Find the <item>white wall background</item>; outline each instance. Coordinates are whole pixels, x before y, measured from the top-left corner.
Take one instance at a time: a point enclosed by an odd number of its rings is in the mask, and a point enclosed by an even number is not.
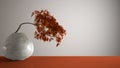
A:
[[[24,25],[22,29],[19,31],[23,32],[28,35],[29,38],[32,39],[33,42],[35,47],[35,51],[33,55],[42,56],[61,56],[59,55],[66,56],[72,56],[70,55],[79,56],[105,56],[116,55],[120,55],[120,1],[118,0],[0,0],[0,46],[2,47],[6,38],[17,29],[17,28],[20,23],[30,21],[28,22],[33,22],[34,17],[30,18],[32,11],[37,10],[46,9],[50,11],[52,15],[54,15],[57,19],[60,24],[67,30],[67,34],[65,38],[63,39],[61,44],[60,46],[56,48],[56,44],[55,41],[45,43],[39,40],[34,39],[34,32],[35,28],[33,26],[29,25]],[[2,48],[0,51],[0,55],[2,55]]]

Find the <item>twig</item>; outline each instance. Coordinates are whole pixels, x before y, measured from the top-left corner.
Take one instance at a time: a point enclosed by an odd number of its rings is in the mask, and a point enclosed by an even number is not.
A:
[[[30,24],[35,26],[35,24],[30,22],[23,22],[25,23],[21,23],[18,28],[15,32],[16,33],[20,30],[21,26],[25,24]]]

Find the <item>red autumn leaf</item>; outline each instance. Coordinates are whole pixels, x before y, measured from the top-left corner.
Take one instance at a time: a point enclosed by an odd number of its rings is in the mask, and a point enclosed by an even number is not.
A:
[[[42,11],[35,10],[34,13],[33,11],[31,16],[35,15],[34,23],[35,23],[37,30],[37,32],[35,32],[35,38],[37,38],[38,40],[38,38],[44,41],[50,41],[54,39],[52,38],[56,38],[57,45],[55,46],[58,46],[63,38],[64,35],[66,35],[66,30],[60,25],[59,24],[54,17],[55,16],[50,15],[49,11],[45,10],[40,10]]]

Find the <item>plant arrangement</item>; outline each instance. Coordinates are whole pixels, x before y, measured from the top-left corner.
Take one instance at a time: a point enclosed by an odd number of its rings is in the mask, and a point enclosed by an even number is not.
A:
[[[4,49],[5,48],[4,56],[9,59],[14,60],[23,60],[29,57],[33,54],[34,50],[34,47],[32,42],[27,36],[27,35],[22,32],[18,32],[20,29],[22,25],[26,24],[30,24],[35,26],[36,28],[34,35],[34,37],[38,40],[43,40],[45,43],[46,41],[51,42],[52,40],[56,40],[57,43],[56,46],[57,47],[60,45],[61,41],[66,34],[66,30],[60,25],[59,24],[56,20],[50,13],[49,11],[45,10],[40,10],[42,11],[34,10],[36,11],[32,12],[32,15],[30,15],[35,17],[34,22],[34,23],[27,22],[21,23],[16,31],[8,36],[7,40],[6,38]]]
[[[59,44],[60,46],[61,41],[66,34],[66,30],[60,25],[59,24],[55,18],[55,17],[51,15],[49,11],[45,10],[40,10],[42,11],[34,10],[36,11],[32,12],[31,17],[34,16],[35,17],[34,22],[35,23],[28,23],[30,22],[22,23],[21,23],[15,33],[17,33],[22,25],[25,24],[31,24],[35,26],[36,28],[36,30],[34,34],[34,37],[39,40],[47,41],[51,42],[52,40],[56,40],[57,44],[56,45],[57,48]]]

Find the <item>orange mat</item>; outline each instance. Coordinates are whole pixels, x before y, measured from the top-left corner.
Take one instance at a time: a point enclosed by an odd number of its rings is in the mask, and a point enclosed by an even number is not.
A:
[[[27,60],[21,61],[15,61],[9,60],[1,56],[0,59],[0,68],[120,68],[120,57],[118,56],[33,56],[29,58],[25,59]]]

